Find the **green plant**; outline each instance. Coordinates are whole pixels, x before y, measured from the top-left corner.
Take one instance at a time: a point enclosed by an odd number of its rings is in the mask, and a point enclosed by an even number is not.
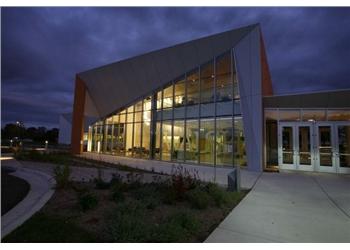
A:
[[[205,209],[210,205],[211,199],[211,198],[206,191],[199,187],[197,187],[193,189],[188,191],[186,194],[186,198],[191,205],[191,207],[198,209]]]
[[[70,178],[71,170],[68,164],[63,165],[65,166],[61,166],[59,165],[54,168],[54,176],[56,183],[56,188],[60,188],[59,189],[68,187],[70,183]]]
[[[110,235],[114,242],[127,242],[129,243],[134,242],[149,242],[152,225],[145,222],[145,208],[142,203],[134,201],[129,201],[118,206],[116,210],[112,214],[110,217],[110,221],[108,229]]]
[[[98,204],[98,201],[95,195],[94,195],[90,193],[82,193],[84,194],[80,194],[79,199],[79,205],[82,210],[82,211],[86,212],[85,211],[95,208]]]
[[[177,199],[181,201],[184,197],[184,195],[188,190],[193,189],[200,184],[199,178],[198,175],[198,171],[194,170],[191,171],[185,168],[181,165],[176,166],[178,167],[174,167],[172,168],[171,177],[171,184],[176,193]]]
[[[233,204],[237,203],[239,199],[240,195],[239,193],[235,192],[229,192],[220,187],[216,184],[212,183],[208,183],[206,186],[207,191],[214,201],[216,206],[221,207],[224,205]]]
[[[183,242],[187,240],[190,236],[198,231],[199,227],[199,223],[197,219],[191,214],[187,212],[177,212],[168,216],[162,224],[158,227],[153,230],[151,242]]]

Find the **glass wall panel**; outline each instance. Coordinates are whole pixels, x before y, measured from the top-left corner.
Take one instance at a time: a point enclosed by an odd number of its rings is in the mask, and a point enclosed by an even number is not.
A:
[[[162,108],[162,91],[158,91],[160,92],[157,92],[157,108],[158,110]]]
[[[186,145],[185,147],[186,151],[185,156],[186,154],[186,162],[190,162],[197,163],[198,161],[198,153],[199,133],[199,125],[198,120],[187,120],[186,123],[186,139],[185,141]]]
[[[175,81],[174,88],[174,108],[181,107],[185,105],[186,104],[185,93],[185,79],[186,78],[182,77],[180,79]]]
[[[161,155],[161,159],[166,161],[170,161],[171,157],[171,150],[172,132],[172,121],[163,121],[162,126],[162,140],[161,149],[162,151]]]
[[[125,136],[126,144],[126,156],[132,156],[133,144],[133,124],[131,123],[127,123],[126,128],[126,138]]]
[[[233,111],[234,115],[241,115],[241,110],[240,99],[235,99],[233,103]]]
[[[229,115],[232,116],[233,114],[232,100],[228,102],[220,102],[216,104],[216,115],[219,116],[225,116]]]
[[[132,123],[133,121],[134,113],[129,113],[128,111],[127,116],[127,121],[128,123]]]
[[[300,121],[300,110],[286,110],[280,109],[279,112],[279,117],[280,121]]]
[[[233,140],[234,160],[234,166],[245,166],[247,165],[246,158],[245,141],[244,137],[243,124],[242,117],[234,117],[234,135]]]
[[[211,62],[207,64],[202,66],[201,69],[201,82],[200,80],[201,88],[201,103],[214,102],[214,67],[213,62]]]
[[[161,137],[161,122],[156,122],[155,140],[155,145],[154,152],[155,156],[154,154],[155,159],[160,160],[160,153]]]
[[[141,145],[141,134],[142,124],[140,123],[134,123],[134,137],[133,152],[133,156],[136,157],[140,157],[142,152]]]
[[[232,100],[233,96],[233,91],[231,75],[231,52],[227,53],[221,57],[217,58],[216,63],[216,100],[217,102],[222,101],[228,101]]]
[[[232,165],[233,161],[233,140],[232,142],[233,137],[232,132],[233,134],[232,121],[232,117],[228,117],[226,118],[218,118],[216,121],[216,165]]]
[[[326,114],[325,110],[302,110],[302,121],[326,121]]]
[[[184,129],[185,131],[184,124],[184,120],[175,120],[173,124],[173,139],[172,156],[172,160],[175,161],[181,162],[184,161]]]
[[[140,155],[144,158],[149,158],[150,152],[150,122],[143,122],[142,127],[142,155]]]
[[[233,83],[233,98],[236,99],[240,98],[239,87],[238,82],[238,78],[236,70],[235,60],[234,53],[232,53],[232,67]]]
[[[199,74],[198,69],[196,70],[191,72],[187,74],[187,105],[191,105],[198,104],[199,102],[200,87],[199,82]]]
[[[120,114],[119,117],[119,122],[121,123],[125,123],[126,115],[126,113],[124,109]]]
[[[201,117],[204,117],[215,116],[215,103],[207,103],[205,104],[201,104],[200,106],[201,108],[200,113]]]
[[[163,109],[162,112],[162,119],[165,120],[173,119],[173,109],[169,108],[165,109]]]
[[[142,101],[140,101],[135,104],[135,108],[134,112],[137,112],[142,111],[142,107],[143,105]]]
[[[201,119],[200,122],[200,139],[199,143],[200,153],[200,163],[208,164],[212,164],[214,163],[215,141],[214,124],[215,120],[213,119]]]
[[[131,107],[130,105],[127,109],[127,113],[131,113],[134,112],[134,106],[132,105]]]
[[[152,98],[150,95],[148,98],[147,96],[144,100],[143,104],[143,108],[144,112],[146,110],[151,110],[152,108]]]
[[[350,110],[340,109],[338,110],[327,110],[327,114],[329,122],[330,121],[350,121]]]
[[[141,122],[142,120],[143,113],[141,112],[135,112],[134,115],[135,113],[134,118],[134,122]]]
[[[104,153],[111,153],[112,141],[112,125],[105,125],[104,128],[105,128],[104,143]]]
[[[163,90],[163,108],[171,108],[173,105],[173,85],[172,85],[168,87]]]
[[[350,125],[341,125],[343,126],[338,126],[338,138],[339,158],[339,163],[340,167],[349,168],[350,168]]]

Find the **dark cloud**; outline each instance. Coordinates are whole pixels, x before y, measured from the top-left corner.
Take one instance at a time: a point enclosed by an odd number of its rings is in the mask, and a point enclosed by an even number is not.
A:
[[[310,90],[349,88],[350,43],[350,8],[345,8],[2,8],[1,22],[2,82],[2,124],[21,119],[27,124],[36,125],[57,126],[59,113],[71,112],[73,96],[75,73],[174,44],[234,28],[259,22],[263,31],[274,87],[278,94]]]

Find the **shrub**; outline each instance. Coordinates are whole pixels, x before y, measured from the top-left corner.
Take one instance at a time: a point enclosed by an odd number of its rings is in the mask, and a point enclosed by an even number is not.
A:
[[[198,231],[199,227],[199,223],[197,219],[191,214],[184,212],[177,212],[171,215],[157,228],[153,232],[151,242],[183,242],[187,240],[190,236]]]
[[[63,167],[59,165],[54,168],[54,176],[56,183],[56,188],[66,188],[69,186],[70,180],[71,169],[70,169],[69,165],[65,164]]]
[[[198,176],[198,171],[195,170],[191,171],[188,170],[181,165],[177,166],[179,167],[173,167],[171,174],[171,184],[174,189],[176,193],[177,199],[180,200],[184,198],[184,196],[185,192],[198,186],[200,182]]]
[[[206,192],[202,189],[199,187],[196,188],[191,190],[186,193],[186,198],[189,202],[193,208],[200,209],[205,209],[210,205],[211,199],[207,192]]]
[[[209,183],[206,187],[209,194],[215,202],[216,206],[221,207],[224,205],[233,204],[237,203],[239,200],[241,196],[241,194],[237,192],[229,192],[224,189],[213,183]]]
[[[100,168],[98,168],[98,177],[94,179],[95,184],[95,188],[98,189],[109,189],[111,185],[111,182],[105,182],[102,178],[102,172]]]
[[[122,204],[111,214],[110,221],[108,228],[109,233],[114,242],[127,242],[129,243],[134,242],[148,242],[150,238],[152,224],[145,222],[145,207],[140,202],[131,201]]]
[[[163,191],[163,196],[162,194],[163,198],[162,196],[163,203],[170,205],[171,205],[175,204],[177,200],[178,200],[176,191],[171,187],[165,187]]]
[[[84,212],[91,209],[96,207],[98,205],[98,201],[95,195],[94,195],[90,193],[84,193],[79,196],[79,205],[80,207]]]
[[[125,196],[124,193],[119,190],[116,190],[112,192],[112,200],[116,202],[120,202],[125,200]]]

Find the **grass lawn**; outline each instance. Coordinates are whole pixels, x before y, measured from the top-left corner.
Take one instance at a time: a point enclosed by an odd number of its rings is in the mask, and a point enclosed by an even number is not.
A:
[[[203,242],[217,226],[248,192],[244,191],[239,193],[227,191],[216,185],[201,182],[187,174],[177,173],[168,181],[162,181],[156,180],[152,183],[144,184],[138,180],[126,181],[117,177],[109,183],[99,181],[87,183],[71,183],[68,188],[58,189],[50,200],[41,210],[25,223],[3,239],[3,242]]]

